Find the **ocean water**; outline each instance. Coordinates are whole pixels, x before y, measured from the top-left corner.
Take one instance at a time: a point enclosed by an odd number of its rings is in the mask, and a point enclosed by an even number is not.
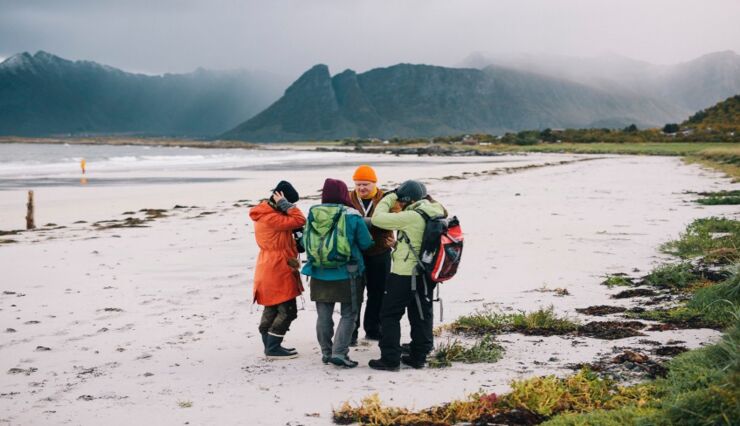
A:
[[[92,178],[111,178],[125,174],[147,177],[147,175],[160,175],[165,172],[199,171],[201,175],[207,175],[209,171],[235,171],[280,169],[285,168],[320,167],[351,159],[352,154],[299,151],[256,150],[234,149],[208,149],[168,147],[93,145],[29,144],[0,144],[0,176],[1,186],[6,188],[18,180],[34,180],[61,181],[82,176],[80,162],[84,158],[86,162],[86,175]]]

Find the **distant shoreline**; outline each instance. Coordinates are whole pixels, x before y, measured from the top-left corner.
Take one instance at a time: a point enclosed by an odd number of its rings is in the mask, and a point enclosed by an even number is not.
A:
[[[72,137],[22,137],[6,136],[0,138],[0,144],[38,144],[101,145],[128,146],[184,147],[190,148],[213,149],[261,149],[259,145],[247,142],[218,140],[210,141],[184,139],[166,138],[147,138],[125,137],[106,136],[98,137],[82,137],[78,138]]]

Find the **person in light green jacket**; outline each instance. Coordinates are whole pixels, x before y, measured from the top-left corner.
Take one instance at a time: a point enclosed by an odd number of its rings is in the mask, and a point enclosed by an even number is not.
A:
[[[417,181],[409,180],[387,195],[379,202],[371,219],[372,226],[383,229],[398,231],[397,244],[393,252],[391,272],[387,281],[383,298],[380,316],[382,333],[379,345],[381,352],[381,358],[369,362],[369,367],[380,370],[398,371],[401,362],[414,368],[423,368],[428,354],[433,349],[433,323],[432,294],[435,284],[422,279],[423,272],[417,273],[417,268],[426,221],[420,211],[431,217],[446,217],[447,213],[443,206],[428,196],[424,185]],[[410,354],[402,356],[400,341],[400,319],[407,313],[411,328]],[[391,210],[397,202],[401,212],[392,213]]]

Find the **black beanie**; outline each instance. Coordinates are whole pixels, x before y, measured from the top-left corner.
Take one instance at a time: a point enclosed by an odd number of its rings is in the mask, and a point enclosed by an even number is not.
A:
[[[397,196],[399,201],[408,203],[417,201],[423,199],[427,194],[426,187],[420,182],[413,180],[407,180],[400,185],[396,191]]]
[[[280,181],[277,185],[271,192],[282,192],[285,198],[291,203],[296,203],[299,199],[299,194],[295,189],[289,182],[285,181]]]

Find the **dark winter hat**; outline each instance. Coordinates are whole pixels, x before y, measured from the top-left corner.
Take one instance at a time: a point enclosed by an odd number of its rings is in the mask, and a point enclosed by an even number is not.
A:
[[[347,186],[343,181],[329,178],[326,178],[322,191],[322,204],[332,203],[333,204],[342,204],[353,208],[350,198]]]
[[[299,199],[299,195],[295,188],[287,181],[280,181],[276,187],[271,192],[282,192],[285,198],[291,203],[296,203]]]
[[[399,201],[407,203],[415,202],[424,198],[427,194],[426,188],[421,182],[413,180],[407,180],[400,185],[396,191],[397,196]]]

